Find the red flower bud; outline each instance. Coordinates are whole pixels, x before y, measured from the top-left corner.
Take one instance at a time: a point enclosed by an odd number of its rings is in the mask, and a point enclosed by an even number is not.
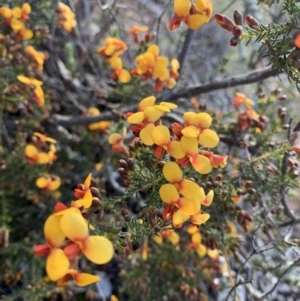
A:
[[[238,25],[236,25],[232,30],[232,34],[237,37],[241,35],[243,30],[242,26]]]
[[[234,36],[230,41],[230,46],[234,46],[233,47],[237,46],[240,42],[241,41],[239,37],[240,36]]]
[[[245,16],[245,20],[247,24],[250,28],[254,29],[259,26],[259,24],[257,20],[254,17],[247,15]]]
[[[215,14],[214,17],[214,18],[219,25],[223,28],[229,31],[233,31],[232,30],[235,25],[233,21],[231,19],[224,15],[219,14]]]

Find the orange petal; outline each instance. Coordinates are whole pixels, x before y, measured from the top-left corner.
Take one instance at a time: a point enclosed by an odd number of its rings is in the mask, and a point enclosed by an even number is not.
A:
[[[12,16],[15,18],[20,19],[22,15],[22,11],[20,7],[16,7],[12,9]]]
[[[121,58],[117,57],[114,57],[110,59],[109,62],[112,68],[112,69],[117,70],[121,70],[123,66]]]
[[[33,253],[37,256],[41,257],[46,256],[48,256],[51,250],[51,246],[50,248],[49,244],[40,244],[42,245],[35,246],[33,249]]]
[[[64,242],[66,237],[62,230],[60,226],[60,221],[61,217],[54,214],[51,214],[47,219],[44,225],[44,234],[47,241],[50,246],[55,247],[60,247]]]
[[[85,240],[88,236],[88,227],[84,219],[81,214],[73,210],[65,210],[63,216],[61,217],[60,224],[61,229],[64,234],[71,240],[75,242],[77,242]]]
[[[163,167],[163,174],[166,180],[171,183],[176,183],[180,182],[183,178],[182,177],[182,172],[180,168],[177,163],[173,162],[167,162]]]
[[[41,164],[46,164],[50,162],[50,158],[48,154],[43,152],[42,152],[38,154],[37,158],[37,162]]]
[[[54,177],[54,179],[52,179],[52,180],[49,184],[47,188],[47,189],[52,191],[56,190],[60,187],[61,183],[61,181],[59,177]]]
[[[178,192],[176,188],[173,184],[165,184],[160,187],[159,192],[160,197],[164,203],[171,204],[171,203],[175,203],[179,200],[179,196]]]
[[[84,195],[84,197],[83,198],[76,201],[73,201],[72,203],[72,207],[78,207],[76,208],[84,207],[85,209],[90,208],[90,205],[91,207],[93,197],[91,192],[89,189]]]
[[[82,251],[87,258],[91,261],[96,264],[104,264],[108,262],[112,259],[114,252],[113,246],[111,242],[105,237],[101,236],[89,236],[84,242],[83,244]]]
[[[56,281],[61,278],[65,276],[67,274],[69,267],[70,264],[68,259],[64,252],[60,249],[56,248],[52,249],[47,259],[46,264],[46,268],[47,274],[51,281]]]
[[[128,83],[130,81],[131,77],[130,73],[128,73],[130,72],[124,69],[122,69],[120,73],[118,75],[118,79],[119,79],[121,83]]]
[[[210,190],[206,196],[204,202],[203,200],[202,205],[206,206],[210,206],[213,200],[214,196],[214,191],[212,190]]]

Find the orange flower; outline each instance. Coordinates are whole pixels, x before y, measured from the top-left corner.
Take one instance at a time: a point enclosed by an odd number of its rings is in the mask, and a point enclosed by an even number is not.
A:
[[[130,73],[127,70],[123,69],[123,65],[122,60],[118,57],[114,57],[109,60],[110,65],[114,71],[112,77],[117,77],[121,83],[127,83],[130,81],[131,77]]]
[[[247,108],[252,108],[253,104],[254,105],[253,101],[249,98],[247,98],[244,94],[237,92],[236,95],[233,100],[233,104],[236,109],[239,109],[241,105],[243,105]]]
[[[91,172],[87,177],[84,182],[84,184],[79,184],[78,183],[77,188],[74,189],[74,196],[77,198],[83,198],[88,191],[89,191],[91,183],[92,176]]]
[[[135,26],[131,28],[130,33],[132,34],[133,38],[136,43],[140,43],[139,42],[138,34],[141,32],[146,32],[150,29],[149,28],[148,26]]]
[[[113,37],[109,37],[105,39],[103,46],[100,46],[97,51],[99,55],[104,56],[107,58],[118,57],[124,53],[127,49],[127,46],[123,41]]]
[[[25,51],[30,57],[37,65],[38,70],[41,71],[43,70],[44,60],[46,59],[46,55],[44,53],[36,51],[31,45],[27,45],[29,46],[26,46]]]
[[[61,2],[59,2],[58,5],[58,12],[59,10],[58,19],[58,26],[62,28],[68,32],[71,32],[74,27],[76,26],[77,22],[76,22],[74,13],[71,11],[70,7]]]
[[[54,175],[47,175],[38,178],[35,183],[38,188],[45,190],[49,190],[53,191],[58,189],[60,187],[61,183],[61,182],[60,178]]]
[[[48,164],[50,161],[49,155],[48,154],[44,152],[40,152],[35,146],[31,144],[27,144],[25,148],[25,157],[30,160],[29,161],[30,164],[37,164],[35,163],[44,164]]]

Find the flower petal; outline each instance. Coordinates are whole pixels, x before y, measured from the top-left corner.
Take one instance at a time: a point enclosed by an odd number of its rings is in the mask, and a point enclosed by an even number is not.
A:
[[[149,123],[153,123],[157,121],[159,119],[164,115],[164,112],[158,109],[154,106],[150,106],[150,107],[145,108],[144,112],[145,120]]]
[[[149,123],[141,130],[139,136],[141,140],[144,144],[148,146],[152,146],[154,143],[153,137],[152,134],[153,130],[154,132],[155,126],[153,123]]]
[[[164,106],[170,109],[176,109],[178,106],[175,104],[168,102],[161,102],[160,105],[163,106]]]
[[[118,76],[118,80],[119,79],[121,83],[128,83],[130,81],[131,77],[130,73],[127,70],[123,69],[122,69]]]
[[[179,141],[172,141],[168,144],[167,149],[168,153],[173,157],[176,159],[180,159],[184,157],[185,155],[181,147],[181,145]]]
[[[183,135],[184,136],[188,138],[197,138],[199,135],[199,129],[198,129],[194,126],[189,126],[184,128],[183,128],[181,132]]]
[[[86,273],[79,273],[73,276],[73,277],[76,284],[80,287],[86,286],[96,282],[100,281],[100,277],[98,276]]]
[[[197,198],[202,201],[205,199],[205,196],[203,188],[202,188],[197,184],[191,180],[185,179],[184,179],[180,182],[178,190],[184,197],[191,199]]]
[[[186,20],[186,23],[189,28],[193,30],[195,30],[199,28],[209,21],[209,19],[206,15],[196,14],[192,14],[194,15],[189,15]]]
[[[164,125],[159,125],[155,127],[152,132],[152,137],[155,144],[162,146],[168,144],[170,141],[170,133],[168,128]]]
[[[55,249],[52,249],[48,257],[47,256],[46,267],[47,274],[51,281],[56,281],[66,275],[68,271],[70,263],[69,260],[63,251],[63,250],[57,248],[53,248]]]
[[[197,138],[188,138],[184,136],[182,136],[180,140],[180,146],[182,150],[187,156],[191,156],[198,153],[198,143]]]
[[[113,246],[111,242],[106,237],[100,236],[89,236],[84,242],[83,244],[82,251],[87,258],[91,261],[96,264],[104,264],[108,262],[112,259],[114,252]]]
[[[210,126],[212,122],[212,118],[208,113],[202,112],[197,114],[196,113],[195,120],[194,118],[196,126],[200,128],[200,129],[204,129],[209,127]]]
[[[87,177],[84,182],[84,185],[85,189],[88,189],[90,186],[91,185],[92,173],[90,173]]]
[[[210,217],[210,215],[206,213],[203,213],[203,215],[200,211],[199,213],[194,215],[190,217],[190,221],[195,224],[198,225],[205,223]]]
[[[170,235],[167,237],[170,242],[174,245],[177,245],[178,244],[180,240],[180,236],[174,231],[172,231]]]
[[[75,242],[77,242],[82,241],[86,239],[88,235],[88,227],[84,219],[81,214],[73,210],[69,210],[63,214],[60,221],[60,225],[61,229],[66,236],[71,240]]]
[[[193,215],[197,213],[200,209],[201,207],[199,199],[190,199],[183,197],[178,201],[178,206],[179,210],[180,210],[185,213],[189,215]]]
[[[207,248],[202,244],[198,244],[200,245],[197,245],[195,249],[197,253],[200,257],[204,257],[205,256],[207,252]]]
[[[174,227],[180,228],[184,222],[188,220],[190,217],[190,215],[185,213],[180,210],[179,210],[175,212],[173,216],[173,221],[172,219]]]
[[[41,189],[46,188],[51,181],[51,178],[46,176],[45,177],[41,177],[36,180],[35,185],[39,188]]]
[[[184,124],[186,126],[194,125],[196,124],[195,119],[197,114],[194,112],[185,112],[183,116]]]
[[[163,174],[166,180],[171,183],[176,183],[180,182],[183,178],[182,176],[182,172],[178,164],[174,162],[167,162],[163,167]]]
[[[219,136],[213,131],[209,129],[205,129],[205,130],[201,132],[199,136],[199,140],[198,140],[201,145],[205,147],[212,148],[216,147],[218,145],[219,141]]]
[[[61,217],[54,214],[51,214],[47,219],[44,225],[44,234],[47,241],[50,246],[55,247],[60,247],[64,242],[66,237],[62,230],[60,226],[60,223]]]
[[[191,163],[195,170],[201,174],[207,174],[211,172],[212,168],[211,164],[208,158],[204,156],[200,155],[195,156],[190,158]]]
[[[141,123],[144,119],[144,112],[139,112],[135,113],[131,115],[127,118],[127,122],[131,124],[136,124]]]
[[[189,15],[190,10],[191,6],[191,2],[188,0],[175,0],[174,3],[174,9],[176,13],[179,17],[183,19],[184,18],[188,15]]]
[[[154,96],[150,96],[148,97],[147,97],[140,101],[138,108],[139,111],[144,111],[145,108],[150,106],[154,106],[156,99]]]
[[[176,203],[179,199],[179,194],[176,188],[173,184],[165,184],[160,187],[159,192],[160,197],[164,203],[170,204],[172,203]]]
[[[214,191],[212,190],[210,190],[206,196],[205,199],[201,204],[205,206],[210,206],[213,200],[214,196]]]

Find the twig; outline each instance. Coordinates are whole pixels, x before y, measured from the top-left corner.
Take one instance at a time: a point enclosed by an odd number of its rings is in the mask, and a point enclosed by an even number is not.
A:
[[[279,276],[278,280],[274,285],[269,291],[265,293],[257,299],[257,301],[262,300],[267,296],[273,292],[276,288],[278,285],[280,281],[290,270],[291,269],[299,263],[300,263],[300,258],[299,258],[291,264],[282,274],[282,275]]]
[[[243,285],[250,283],[254,283],[253,282],[252,280],[248,280],[244,281],[240,281],[233,286],[228,293],[225,299],[225,301],[226,301],[230,298],[229,297],[231,294],[238,286]]]
[[[262,68],[262,69],[249,72],[243,75],[239,75],[234,77],[226,78],[222,80],[201,85],[189,87],[184,89],[181,87],[177,93],[176,91],[170,95],[170,99],[174,100],[183,97],[191,97],[200,94],[231,87],[259,82],[260,82],[270,77],[276,76],[282,73],[277,69],[268,68]]]

